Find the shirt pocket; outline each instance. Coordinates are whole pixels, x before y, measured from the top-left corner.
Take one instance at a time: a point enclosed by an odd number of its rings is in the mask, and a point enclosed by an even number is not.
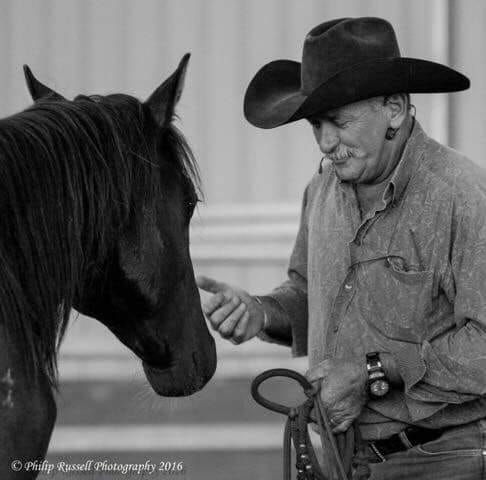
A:
[[[432,305],[434,276],[432,270],[424,270],[419,266],[407,263],[405,258],[398,256],[390,256],[362,264],[363,270],[362,274],[365,290],[364,312],[368,325],[390,340],[396,340],[418,342],[423,340],[427,331],[426,324],[426,319],[430,312]]]

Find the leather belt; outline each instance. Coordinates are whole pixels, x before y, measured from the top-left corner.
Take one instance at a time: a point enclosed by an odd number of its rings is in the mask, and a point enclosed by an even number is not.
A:
[[[404,430],[385,439],[370,441],[369,445],[371,449],[382,462],[386,461],[386,456],[401,451],[405,451],[417,445],[423,444],[438,439],[443,433],[445,429],[428,429],[416,427],[409,427]]]

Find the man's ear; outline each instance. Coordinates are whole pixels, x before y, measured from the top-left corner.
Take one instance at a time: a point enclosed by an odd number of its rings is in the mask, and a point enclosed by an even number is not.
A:
[[[390,127],[398,130],[407,116],[408,110],[408,104],[407,95],[402,93],[397,94],[393,94],[385,97],[384,103],[389,115]]]
[[[152,113],[154,118],[159,126],[163,127],[171,121],[174,113],[175,108],[181,96],[184,85],[184,80],[190,55],[188,52],[182,59],[174,73],[159,86],[150,96],[145,103],[149,108]]]
[[[23,68],[26,81],[28,89],[33,100],[36,101],[42,98],[46,99],[57,100],[65,100],[62,96],[39,81],[35,78],[30,68],[26,65],[24,65]]]

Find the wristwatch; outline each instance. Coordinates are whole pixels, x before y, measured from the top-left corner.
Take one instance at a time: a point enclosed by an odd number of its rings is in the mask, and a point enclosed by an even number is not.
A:
[[[390,386],[381,362],[378,352],[373,352],[366,354],[366,364],[368,376],[368,392],[371,398],[376,399],[381,398],[388,393]]]

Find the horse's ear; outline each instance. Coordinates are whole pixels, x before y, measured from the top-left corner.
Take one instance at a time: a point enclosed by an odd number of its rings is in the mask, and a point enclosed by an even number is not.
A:
[[[23,68],[27,86],[33,100],[35,101],[41,98],[48,98],[54,100],[64,100],[64,97],[40,82],[35,78],[30,68],[26,65],[24,65]]]
[[[172,120],[175,108],[181,96],[184,85],[184,81],[190,54],[185,54],[175,72],[156,89],[150,96],[145,103],[150,109],[158,125],[163,126]]]

